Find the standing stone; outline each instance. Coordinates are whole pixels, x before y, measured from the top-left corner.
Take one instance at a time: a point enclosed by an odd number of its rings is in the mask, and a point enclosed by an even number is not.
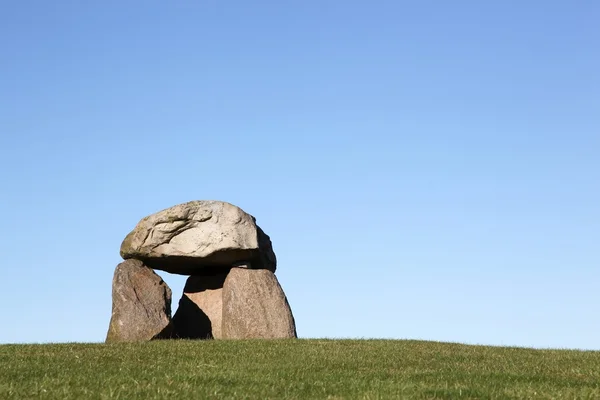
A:
[[[223,285],[227,275],[226,273],[212,275],[190,276],[186,282],[183,295],[180,301],[179,306],[173,318],[174,330],[174,336],[178,338],[193,339],[220,339],[222,336],[222,297]]]
[[[112,314],[107,335],[106,342],[119,342],[148,341],[153,339],[168,338],[171,334],[171,290],[161,278],[151,269],[145,266],[140,260],[128,260],[119,264],[115,269],[112,286]]]
[[[224,339],[271,338],[293,338],[297,337],[294,318],[285,295],[274,274],[270,270],[258,269],[232,268],[224,282],[223,291],[223,304],[222,335]]]
[[[120,253],[124,259],[132,258],[142,260],[148,267],[182,275],[204,275],[207,268],[219,267],[225,270],[236,262],[249,261],[254,267],[276,270],[276,259],[270,238],[257,226],[255,218],[238,207],[222,201],[193,201],[174,206],[143,218],[122,242]]]

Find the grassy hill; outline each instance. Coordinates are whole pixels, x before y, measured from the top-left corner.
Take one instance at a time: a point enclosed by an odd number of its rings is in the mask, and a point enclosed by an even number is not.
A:
[[[79,399],[83,398],[126,399],[184,398],[308,399],[451,398],[468,399],[506,398],[565,399],[600,399],[600,352],[561,350],[537,350],[516,348],[473,346],[417,341],[364,340],[280,340],[276,341],[162,341],[136,344],[78,344],[0,345],[0,399],[46,398],[51,399]]]

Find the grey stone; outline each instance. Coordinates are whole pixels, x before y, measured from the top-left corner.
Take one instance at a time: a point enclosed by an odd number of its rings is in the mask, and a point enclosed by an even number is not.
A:
[[[180,204],[143,218],[122,242],[120,253],[124,259],[136,258],[143,261],[149,267],[177,274],[190,275],[210,273],[210,269],[217,270],[230,267],[236,263],[251,263],[253,268],[262,268],[276,271],[276,259],[270,238],[256,224],[255,218],[232,204],[219,201],[192,201],[187,203]]]
[[[145,266],[140,260],[127,260],[117,266],[114,273],[112,285],[112,313],[107,335],[106,342],[122,342],[145,341],[170,337],[172,328],[171,321],[171,291],[167,284],[151,269]]]
[[[259,269],[232,268],[224,282],[223,289],[223,302],[222,335],[223,339],[237,339],[260,338],[266,339],[283,338],[297,338],[294,318],[286,297],[274,273],[268,270]]]

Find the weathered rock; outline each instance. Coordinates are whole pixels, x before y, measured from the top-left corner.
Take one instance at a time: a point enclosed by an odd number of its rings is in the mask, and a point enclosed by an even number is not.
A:
[[[228,339],[263,338],[293,338],[297,337],[294,318],[285,295],[275,275],[270,270],[264,270],[237,268],[232,268],[224,282],[223,295],[222,338]]]
[[[142,260],[152,268],[185,275],[204,274],[206,269],[215,268],[228,268],[238,262],[250,262],[253,268],[263,268],[275,271],[276,259],[270,239],[256,224],[255,218],[236,206],[225,202],[215,201],[194,201],[180,204],[143,218],[122,242],[120,254],[125,259],[133,258]]]
[[[194,276],[189,277],[184,288],[184,292],[180,301],[179,306],[173,318],[174,330],[174,336],[178,338],[195,339],[209,339],[213,338],[218,339],[222,337],[221,333],[222,319],[222,295],[223,285],[227,275],[226,273],[216,275]]]
[[[140,260],[127,260],[117,266],[114,273],[112,287],[112,314],[107,335],[106,342],[148,341],[154,339],[167,338],[171,336],[171,291],[167,284],[151,269],[145,266]]]

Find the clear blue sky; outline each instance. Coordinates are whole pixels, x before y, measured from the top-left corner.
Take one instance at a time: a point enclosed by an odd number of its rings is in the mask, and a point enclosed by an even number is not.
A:
[[[255,216],[272,239],[279,263],[277,274],[291,304],[301,337],[404,338],[500,345],[600,349],[600,52],[600,3],[596,1],[178,1],[19,1],[0,4],[0,163],[2,226],[0,245],[2,273],[0,342],[104,341],[111,310],[111,280],[122,239],[143,216],[192,199],[214,199],[232,202]],[[181,294],[184,278],[161,273],[174,292],[174,310]]]

